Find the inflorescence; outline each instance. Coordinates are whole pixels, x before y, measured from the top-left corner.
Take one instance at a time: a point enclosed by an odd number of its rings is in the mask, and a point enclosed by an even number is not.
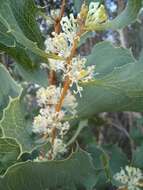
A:
[[[64,137],[70,129],[70,123],[64,119],[67,116],[75,116],[76,114],[77,100],[76,102],[75,94],[82,96],[83,89],[81,83],[90,81],[94,79],[95,73],[95,66],[86,66],[86,58],[76,55],[75,51],[77,48],[77,43],[79,42],[80,38],[87,31],[84,31],[84,26],[87,26],[89,24],[99,24],[107,20],[107,15],[104,6],[96,2],[92,2],[86,9],[81,8],[81,13],[78,14],[76,19],[72,13],[71,15],[62,17],[60,22],[61,26],[61,33],[52,32],[52,37],[48,36],[46,40],[45,39],[46,52],[50,53],[50,52],[54,53],[59,56],[63,57],[63,60],[59,60],[49,59],[49,69],[54,71],[55,73],[59,72],[63,72],[62,82],[59,86],[51,85],[46,88],[41,87],[37,92],[37,102],[40,109],[38,115],[34,118],[33,125],[33,132],[41,136],[40,137],[51,143],[52,147],[48,154],[53,159],[60,153],[64,153],[66,150],[66,145],[64,142]],[[61,84],[66,83],[67,79],[69,82],[69,87],[66,91],[63,98],[60,109],[57,109],[57,104],[58,106],[60,100],[63,95],[64,88]]]
[[[125,169],[120,169],[122,170],[118,173],[114,175],[114,179],[119,183],[120,183],[120,188],[131,190],[140,190],[140,187],[143,187],[143,182],[142,184],[143,176],[143,175],[140,169],[139,168],[135,168],[130,166],[126,166]]]

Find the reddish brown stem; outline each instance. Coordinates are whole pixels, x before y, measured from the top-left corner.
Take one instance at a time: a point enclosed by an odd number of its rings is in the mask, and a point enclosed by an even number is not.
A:
[[[56,72],[53,70],[52,69],[49,73],[48,77],[49,76],[48,80],[49,78],[49,84],[52,85],[56,85]]]
[[[69,77],[67,77],[64,84],[60,99],[57,105],[56,106],[56,112],[60,112],[61,109],[64,101],[64,99],[70,86],[71,81],[70,81]]]
[[[62,1],[61,9],[59,17],[56,18],[55,21],[54,29],[55,33],[59,34],[61,30],[61,24],[60,23],[62,18],[64,14],[65,6],[65,0]],[[56,76],[56,72],[52,70],[51,70],[49,74],[49,84],[52,85],[56,85],[56,80],[57,82]]]
[[[54,143],[55,137],[56,139],[57,129],[55,128],[53,128],[52,133],[52,142],[51,142],[53,146]]]
[[[60,25],[61,20],[64,15],[65,7],[65,0],[63,0],[62,3],[61,9],[59,17],[56,18],[55,23],[55,33],[59,34],[61,30],[61,23]]]

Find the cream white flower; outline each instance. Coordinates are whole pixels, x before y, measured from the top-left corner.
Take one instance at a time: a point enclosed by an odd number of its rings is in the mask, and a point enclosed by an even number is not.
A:
[[[53,37],[48,37],[45,42],[46,50],[46,52],[50,52],[60,55],[58,56],[62,56],[66,58],[69,56],[71,48],[72,47],[70,43],[69,44],[68,36],[64,35],[66,34],[64,33],[57,34],[54,32],[52,33]]]
[[[43,88],[43,87],[38,90],[36,95],[38,104],[41,107],[54,106],[54,110],[55,108],[55,107],[59,100],[61,95],[61,88],[59,87],[53,86],[55,85],[51,85],[46,88]],[[68,90],[67,95],[66,95],[64,100],[63,107],[65,112],[72,113],[74,115],[76,113],[76,109],[77,105],[76,99],[73,95],[70,90]]]
[[[47,158],[52,156],[52,159],[55,159],[58,154],[62,154],[66,152],[67,151],[66,146],[63,141],[63,140],[59,138],[55,138],[54,143],[51,150],[49,150],[46,156],[47,156]]]
[[[84,58],[78,57],[76,57],[72,59],[72,63],[67,66],[67,71],[64,76],[64,77],[68,76],[71,81],[71,85],[72,87],[74,83],[75,84],[77,89],[78,90],[73,92],[78,93],[80,94],[81,97],[81,91],[84,89],[78,84],[81,82],[86,82],[92,80],[95,74],[95,68],[94,64],[93,66],[87,66],[86,68],[85,62],[86,64],[86,59]]]
[[[48,138],[49,137],[50,139],[52,132],[53,128],[55,128],[60,131],[68,130],[69,128],[69,123],[67,122],[62,122],[63,119],[65,115],[65,112],[61,110],[60,112],[55,112],[55,109],[52,107],[48,106],[48,107],[40,109],[40,114],[34,118],[33,125],[33,132],[35,133],[39,133],[39,134],[44,136],[46,133]]]
[[[54,159],[60,154],[64,154],[67,150],[66,145],[63,141],[63,140],[59,138],[55,138],[54,143],[52,147],[52,149],[50,149],[44,156],[42,155],[41,157],[41,155],[35,159],[34,158],[34,162],[41,162],[41,161],[43,162],[49,160],[50,157],[50,159]]]
[[[53,9],[50,11],[50,15],[53,19],[57,19],[55,18],[59,17],[61,10],[59,9]]]
[[[47,100],[47,95],[45,91],[45,88],[41,87],[37,92],[36,94],[37,100],[39,106],[43,106]]]
[[[38,105],[41,107],[49,105],[53,105],[57,104],[58,101],[61,93],[61,88],[59,87],[53,86],[55,85],[51,85],[46,88],[43,87],[38,90],[36,94]]]
[[[62,30],[67,37],[70,43],[73,44],[73,42],[78,32],[78,28],[77,19],[75,19],[73,14],[70,14],[69,18],[68,16],[63,17],[61,21],[61,24]]]
[[[135,168],[130,166],[126,166],[125,169],[120,169],[122,170],[118,173],[114,175],[114,179],[120,183],[121,183],[121,187],[126,188],[128,188],[128,190],[137,190],[141,189],[138,187],[141,187],[140,181],[143,180],[143,175],[140,169],[139,168]]]
[[[39,107],[40,105],[39,115],[34,118],[33,125],[33,129],[32,129],[34,133],[39,134],[51,143],[52,137],[52,133],[53,129],[56,129],[57,131],[58,138],[63,139],[64,135],[69,131],[70,127],[70,126],[69,122],[65,121],[64,120],[65,116],[70,114],[74,115],[76,112],[76,105],[77,107],[76,99],[69,90],[67,93],[66,97],[65,97],[62,109],[58,112],[56,112],[56,106],[61,96],[61,88],[53,85],[52,85],[45,88],[40,88],[37,92],[37,100]]]
[[[57,71],[61,70],[65,71],[66,63],[66,57],[67,59],[70,55],[74,40],[75,36],[76,38],[77,30],[77,21],[74,17],[71,13],[69,19],[67,16],[63,17],[62,18],[61,22],[62,32],[59,34],[58,34],[54,32],[52,34],[53,37],[47,36],[47,38],[45,41],[45,47],[46,47],[45,51],[49,53],[50,52],[54,53],[65,58],[65,61],[49,59],[49,65],[51,69]]]
[[[47,131],[47,119],[43,116],[39,115],[34,118],[32,131],[35,133],[37,133],[42,134],[40,133],[45,134]]]
[[[66,62],[64,61],[59,60],[49,59],[49,64],[50,70],[52,70],[57,71],[55,72],[61,71],[65,72],[65,68]]]
[[[57,154],[66,152],[66,146],[61,139],[56,138],[54,141],[53,147],[52,151],[53,149],[53,153],[52,154],[53,158],[57,156]]]
[[[50,52],[54,53],[65,58],[65,61],[49,59],[49,65],[52,70],[58,71],[60,70],[65,71],[66,69],[66,58],[68,58],[70,56],[71,50],[73,46],[74,41],[77,35],[78,29],[77,19],[74,18],[73,14],[70,14],[69,18],[68,16],[62,17],[61,23],[62,31],[60,34],[56,34],[55,32],[52,33],[53,37],[48,36],[45,42],[46,51],[45,49],[45,51],[49,53]]]
[[[78,104],[74,95],[73,96],[70,90],[68,91],[63,103],[63,108],[65,108],[66,112],[71,113],[73,115],[75,115],[77,113],[76,108]]]
[[[99,2],[91,2],[89,6],[89,10],[87,16],[85,25],[94,24],[100,24],[106,21],[107,21],[108,18],[104,5],[99,5]]]
[[[62,140],[65,135],[66,135],[70,128],[70,126],[69,122],[64,122],[60,131],[59,134],[61,138]]]

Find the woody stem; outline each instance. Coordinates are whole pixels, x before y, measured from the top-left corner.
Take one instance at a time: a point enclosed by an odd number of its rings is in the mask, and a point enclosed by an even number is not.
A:
[[[70,86],[71,82],[71,81],[68,76],[67,76],[65,80],[63,88],[60,99],[57,105],[56,106],[56,112],[59,112],[61,110],[63,103],[65,97]],[[75,38],[72,49],[70,55],[67,59],[67,63],[68,65],[71,64],[72,59],[76,53],[77,48],[78,38]]]
[[[67,76],[65,80],[61,95],[61,96],[57,104],[55,110],[56,108],[56,112],[60,112],[61,109],[64,101],[64,99],[66,95],[68,90],[69,90],[71,82],[70,78]],[[72,47],[70,55],[67,59],[67,63],[68,65],[72,63],[72,60],[76,53],[78,42],[78,40],[82,34],[82,30],[81,32],[77,34],[77,36],[74,41],[73,43],[73,47]],[[56,132],[56,128],[53,128],[52,135],[53,133],[52,138],[52,142],[53,144],[56,136],[56,134],[55,136]]]
[[[63,0],[62,3],[61,9],[59,17],[56,18],[54,28],[55,33],[59,34],[61,30],[61,24],[60,23],[62,18],[64,14],[65,6],[65,1],[67,0]],[[52,69],[49,73],[49,83],[52,85],[56,85],[56,72],[53,70]]]

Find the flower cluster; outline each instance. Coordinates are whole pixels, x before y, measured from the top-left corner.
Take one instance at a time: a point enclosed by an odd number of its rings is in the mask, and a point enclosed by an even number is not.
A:
[[[86,67],[86,59],[84,58],[80,58],[79,56],[77,57],[76,57],[72,59],[72,63],[68,65],[67,64],[67,69],[65,75],[64,73],[64,77],[67,76],[68,76],[71,81],[71,86],[76,85],[76,90],[74,90],[74,92],[76,95],[78,92],[81,97],[81,91],[84,89],[78,84],[81,82],[87,82],[93,79],[95,74],[94,71],[95,73],[95,65],[89,66]]]
[[[71,47],[72,49],[72,44],[69,43],[68,38],[64,33],[56,34],[54,31],[52,34],[53,37],[48,37],[45,42],[46,50],[46,52],[52,52],[59,55],[59,56],[63,56],[65,59],[70,55]]]
[[[71,115],[77,114],[76,113],[76,107],[77,105],[75,97],[72,95],[70,91],[69,90],[64,100],[62,111],[56,112],[56,105],[61,95],[61,88],[53,85],[50,86],[46,88],[40,88],[37,92],[37,102],[40,108],[39,115],[34,118],[33,125],[33,132],[40,135],[43,139],[44,137],[46,141],[48,140],[51,144],[52,142],[52,135],[53,129],[57,129],[57,136],[53,143],[52,152],[52,156],[55,157],[59,152],[63,152],[63,148],[62,149],[59,147],[65,147],[63,140],[64,136],[68,131],[70,127],[69,122],[65,122],[63,121],[65,116],[70,114]],[[63,146],[60,145],[62,144]]]
[[[99,2],[91,2],[89,6],[89,10],[87,16],[85,25],[96,24],[100,24],[107,21],[108,17],[104,6],[103,5],[99,5]]]
[[[118,173],[114,175],[114,179],[121,184],[121,187],[126,188],[129,190],[139,190],[142,185],[141,182],[143,179],[143,175],[140,169],[129,166],[126,166],[125,169],[120,169],[122,170]]]
[[[71,53],[74,42],[75,39],[78,38],[77,35],[80,29],[80,27],[78,24],[78,18],[74,18],[73,14],[70,14],[70,17],[66,16],[62,18],[61,23],[62,31],[60,34],[52,33],[54,37],[48,37],[45,43],[46,48],[46,52],[52,52],[58,55],[63,57],[65,59],[64,61],[60,60],[54,60],[50,59],[49,61],[50,69],[51,69],[57,72],[61,70],[63,71],[63,79],[64,81],[67,76],[70,78],[71,82],[71,87],[74,83],[75,84],[77,88],[77,92],[81,95],[81,90],[83,89],[79,85],[80,82],[84,82],[93,79],[95,70],[95,66],[90,66],[86,67],[86,58],[80,57],[81,56],[75,57],[73,57],[69,64],[67,64],[67,60]]]
[[[46,50],[46,52],[51,52],[56,54],[65,58],[65,60],[63,64],[66,64],[66,57],[67,59],[70,55],[71,50],[73,46],[74,40],[76,36],[78,30],[77,19],[74,18],[73,14],[70,14],[69,18],[66,16],[62,18],[61,22],[62,32],[59,34],[54,33],[56,32],[52,32],[52,37],[50,37],[48,36],[45,42]]]

